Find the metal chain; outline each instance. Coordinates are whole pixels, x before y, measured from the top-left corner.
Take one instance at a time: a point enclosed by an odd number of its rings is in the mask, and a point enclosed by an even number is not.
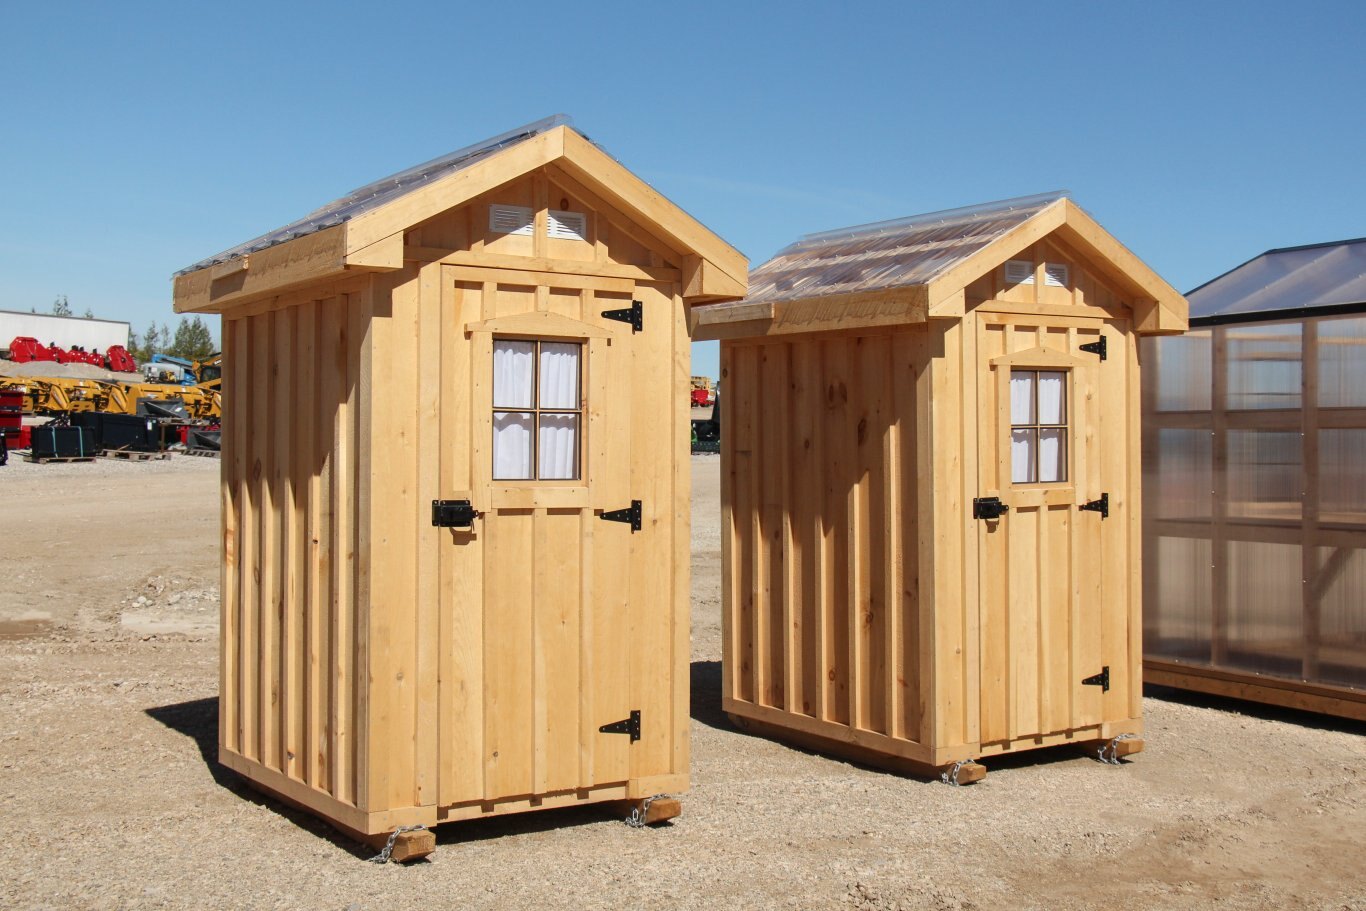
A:
[[[1116,755],[1119,742],[1126,740],[1135,739],[1137,735],[1130,733],[1125,733],[1117,736],[1107,743],[1103,743],[1097,750],[1097,757],[1100,762],[1113,765],[1122,765],[1121,759]]]
[[[412,831],[423,830],[427,827],[423,825],[411,825],[397,827],[390,835],[384,847],[379,854],[369,860],[370,862],[384,864],[389,861],[398,837],[401,833]]]
[[[629,827],[636,828],[645,828],[647,825],[648,811],[653,801],[669,796],[665,794],[658,794],[645,799],[642,803],[633,808],[625,820],[625,824]]]
[[[941,774],[941,780],[945,783],[955,787],[961,787],[958,777],[962,768],[974,762],[972,759],[964,759],[956,762],[948,769]]]

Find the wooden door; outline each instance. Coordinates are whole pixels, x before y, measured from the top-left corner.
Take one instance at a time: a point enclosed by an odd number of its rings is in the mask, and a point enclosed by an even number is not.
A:
[[[634,665],[669,613],[671,592],[649,576],[669,564],[671,502],[657,490],[674,478],[668,434],[653,434],[653,415],[671,413],[670,297],[622,280],[536,274],[538,284],[524,284],[526,273],[509,273],[508,280],[460,281],[466,270],[450,269],[452,306],[465,333],[468,387],[449,390],[447,415],[457,456],[450,476],[470,478],[466,494],[480,515],[468,532],[454,530],[450,542],[451,584],[457,588],[452,676],[466,722],[453,724],[444,747],[471,764],[469,773],[456,771],[443,803],[551,794],[619,784],[651,772],[641,764],[670,737]],[[603,311],[630,312],[638,299],[656,319],[637,333],[630,322],[605,316]],[[640,739],[600,730],[645,709]],[[635,528],[628,510],[642,501]],[[452,483],[446,496],[461,497],[462,488]],[[653,669],[661,676],[671,672],[667,661]],[[669,691],[663,679],[653,689]]]
[[[1131,672],[1127,507],[1131,444],[1125,325],[1116,321],[978,313],[978,484],[971,517],[979,544],[980,743],[1001,749],[1130,717],[1127,694]],[[1094,680],[1108,668],[1109,689]],[[1103,337],[1108,349],[1104,360],[1095,348]],[[995,519],[994,497],[1007,509]]]

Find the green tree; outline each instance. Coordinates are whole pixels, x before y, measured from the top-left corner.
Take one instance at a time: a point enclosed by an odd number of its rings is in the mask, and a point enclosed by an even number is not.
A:
[[[91,309],[87,307],[83,315],[83,318],[88,319],[93,319],[94,315]]]
[[[173,356],[189,360],[201,360],[215,352],[211,333],[200,317],[197,315],[189,320],[182,318],[175,332],[174,338],[167,352]]]
[[[66,295],[59,295],[54,301],[52,307],[52,314],[58,316],[71,316],[72,312]]]

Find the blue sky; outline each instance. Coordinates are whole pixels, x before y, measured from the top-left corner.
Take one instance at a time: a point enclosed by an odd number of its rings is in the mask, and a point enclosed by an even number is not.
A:
[[[144,325],[170,319],[170,274],[178,268],[287,222],[368,181],[550,113],[564,112],[623,162],[759,263],[799,234],[1058,188],[1069,188],[1082,206],[1182,291],[1268,248],[1366,235],[1366,187],[1361,164],[1366,141],[1366,3],[870,3],[826,6],[795,3],[608,4],[54,3],[7,5],[0,48],[0,165],[0,309],[47,309],[63,293],[75,309]],[[715,345],[698,345],[693,372],[715,374]]]

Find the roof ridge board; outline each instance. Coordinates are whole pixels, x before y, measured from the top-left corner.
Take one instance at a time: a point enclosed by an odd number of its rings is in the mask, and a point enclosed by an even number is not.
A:
[[[301,217],[251,239],[205,258],[174,273],[180,275],[192,272],[344,223],[359,213],[343,210],[388,195],[404,195],[414,185],[440,171],[451,173],[455,166],[504,149],[561,126],[574,129],[572,118],[565,114],[555,114],[513,129],[371,182],[348,192]],[[584,134],[580,133],[588,141],[601,148],[597,143]]]
[[[918,214],[804,235],[775,254],[775,258],[783,253],[824,245],[835,241],[879,234],[891,234],[897,229],[917,227],[933,224],[948,224],[973,221],[1030,208],[1042,209],[1062,199],[1070,198],[1070,191],[1064,189]]]

